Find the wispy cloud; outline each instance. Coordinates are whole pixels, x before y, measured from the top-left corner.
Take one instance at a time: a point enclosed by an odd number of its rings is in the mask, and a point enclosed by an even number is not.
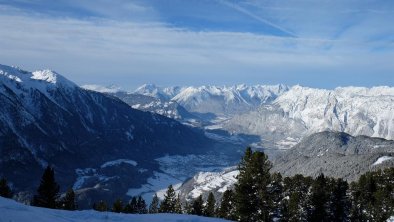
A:
[[[183,27],[178,27],[158,19],[159,15],[152,11],[154,6],[136,4],[128,10],[141,11],[147,10],[144,21],[120,18],[109,15],[99,17],[49,16],[42,13],[33,13],[13,7],[0,7],[0,63],[22,66],[28,69],[51,68],[82,84],[95,83],[101,84],[114,83],[127,89],[146,82],[154,82],[164,85],[184,84],[188,85],[209,84],[227,84],[243,82],[252,83],[260,82],[271,83],[303,84],[321,86],[356,84],[360,76],[371,76],[366,84],[380,84],[372,74],[382,76],[382,83],[394,84],[393,75],[394,65],[391,61],[394,56],[393,39],[388,38],[393,32],[392,28],[377,15],[359,19],[351,25],[343,28],[344,23],[337,21],[312,21],[306,24],[301,23],[306,20],[305,13],[296,13],[292,10],[280,10],[274,5],[276,12],[265,11],[273,25],[285,30],[289,27],[297,33],[297,37],[266,35],[260,33],[227,31],[198,31]],[[247,9],[247,13],[258,16],[259,10],[266,10],[263,5],[250,4],[255,10]],[[102,7],[78,6],[99,15]],[[319,30],[321,24],[330,24],[331,28],[313,35],[313,29]],[[319,74],[322,80],[324,75],[329,76],[330,83],[318,79]],[[335,37],[330,36],[339,30],[343,30]],[[294,5],[282,5],[286,8],[295,8]],[[378,26],[379,22],[383,27]]]

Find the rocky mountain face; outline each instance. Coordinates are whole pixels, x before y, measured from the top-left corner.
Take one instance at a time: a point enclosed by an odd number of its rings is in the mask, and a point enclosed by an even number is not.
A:
[[[375,87],[371,88],[353,87],[337,88],[333,90],[314,89],[300,86],[294,86],[288,91],[269,104],[263,104],[259,109],[236,116],[224,123],[223,127],[231,132],[238,133],[244,133],[262,136],[263,139],[269,141],[265,145],[266,147],[289,148],[294,145],[304,137],[313,133],[329,130],[341,132],[345,132],[352,135],[363,135],[388,139],[394,139],[394,105],[394,88],[384,87]]]
[[[206,137],[203,132],[195,128],[191,128],[163,116],[133,109],[128,105],[115,97],[83,89],[73,83],[57,73],[49,70],[30,72],[0,64],[0,175],[7,177],[16,191],[23,190],[31,191],[35,189],[40,179],[44,167],[49,164],[55,168],[57,178],[63,189],[70,187],[78,188],[80,196],[88,198],[90,194],[105,193],[115,187],[117,194],[107,195],[112,196],[126,193],[128,188],[141,184],[144,179],[152,175],[152,169],[158,168],[153,158],[171,154],[205,153],[215,143]]]

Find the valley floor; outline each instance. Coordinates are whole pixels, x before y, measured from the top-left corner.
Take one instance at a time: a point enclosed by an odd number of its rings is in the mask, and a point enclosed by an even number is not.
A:
[[[123,214],[108,212],[98,212],[93,210],[75,211],[54,210],[29,206],[18,203],[12,200],[0,197],[0,222],[24,222],[28,221],[33,222],[91,222],[109,222],[113,221],[120,222],[171,222],[179,221],[186,222],[225,222],[225,220],[214,218],[209,218],[190,215],[164,214],[148,214],[144,215],[128,214]]]

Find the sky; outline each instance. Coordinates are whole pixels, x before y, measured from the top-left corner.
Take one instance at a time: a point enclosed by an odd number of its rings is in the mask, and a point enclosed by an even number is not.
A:
[[[275,84],[299,85],[322,88],[334,88],[340,86],[364,86],[368,87],[380,85],[394,86],[394,1],[390,0],[189,0],[56,0],[0,0],[0,64],[17,66],[27,70],[48,69],[54,70],[80,85],[86,84],[117,85],[124,89],[131,90],[145,83],[153,83],[160,86],[193,85]]]

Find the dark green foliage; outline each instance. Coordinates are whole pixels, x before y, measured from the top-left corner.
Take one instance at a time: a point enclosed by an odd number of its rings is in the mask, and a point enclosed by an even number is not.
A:
[[[102,212],[108,211],[108,207],[107,203],[102,200],[100,201],[98,202],[100,203],[94,203],[93,208],[94,210]]]
[[[385,221],[394,214],[394,168],[388,168],[388,169],[376,171],[377,172],[368,172],[360,177],[358,181],[351,184],[351,196],[352,206],[351,210],[350,217],[352,221]]]
[[[12,198],[12,193],[11,189],[8,184],[6,179],[5,178],[1,178],[3,179],[0,179],[0,196],[3,197],[8,198]]]
[[[203,215],[209,217],[214,217],[215,215],[215,209],[216,201],[214,196],[212,192],[210,192],[208,196],[206,205],[205,206],[203,211]]]
[[[182,205],[180,197],[179,193],[176,199],[175,208],[175,213],[180,214],[184,213],[183,212]]]
[[[148,212],[145,200],[140,196],[139,195],[137,202],[137,213],[140,214],[147,214]]]
[[[159,210],[160,213],[176,213],[176,206],[175,208],[176,202],[176,194],[172,186],[173,185],[169,185],[165,195],[164,194],[164,199],[161,204]]]
[[[271,169],[272,165],[265,154],[261,152],[252,152],[251,148],[247,148],[244,156],[239,166],[239,171],[238,180],[235,186],[235,200],[237,219],[242,222],[253,221],[267,221],[271,220],[271,216],[272,200],[269,191],[269,186],[271,182],[271,175],[268,171]]]
[[[221,201],[220,206],[217,211],[217,215],[218,217],[230,220],[235,220],[235,214],[234,199],[234,195],[232,190],[226,190],[223,194],[222,200]]]
[[[350,208],[350,202],[348,197],[347,194],[349,186],[347,182],[341,179],[335,179],[337,180],[332,179],[331,181],[332,185],[332,192],[331,192],[329,204],[330,204],[329,210],[330,218],[331,221],[348,221],[348,217]]]
[[[150,214],[154,214],[159,212],[159,207],[160,201],[156,193],[155,194],[149,207],[149,212]]]
[[[61,208],[65,210],[75,210],[77,209],[77,205],[75,201],[75,194],[72,188],[68,189],[66,193],[64,198],[62,198],[61,203]]]
[[[138,213],[138,204],[137,197],[134,196],[129,202],[124,208],[124,211],[125,213],[136,214]]]
[[[283,188],[284,190],[282,195],[284,197],[282,201],[281,206],[282,221],[307,221],[307,212],[306,210],[308,206],[308,191],[310,190],[313,180],[311,177],[305,177],[301,175],[296,175],[292,177],[285,177],[283,180]]]
[[[204,211],[203,213],[204,207],[204,202],[201,194],[199,197],[198,197],[194,200],[192,205],[191,214],[198,215],[200,216],[203,215]]]
[[[282,177],[280,173],[273,173],[271,177],[271,183],[269,187],[269,194],[272,200],[272,216],[277,218],[280,217],[281,213],[280,210],[283,198],[283,184]]]
[[[41,182],[37,190],[37,194],[33,197],[32,204],[34,206],[49,208],[53,208],[51,209],[57,208],[58,205],[57,200],[59,196],[59,185],[56,183],[54,173],[54,169],[49,166],[45,169],[45,170],[42,176]]]
[[[308,210],[308,215],[309,221],[327,221],[328,219],[328,214],[326,210],[328,207],[328,200],[329,196],[328,183],[327,178],[322,174],[320,174],[314,181],[312,184],[311,194],[310,199],[310,206]]]
[[[123,203],[121,199],[117,199],[113,204],[111,211],[116,213],[120,213],[123,212],[124,208],[123,207]]]

